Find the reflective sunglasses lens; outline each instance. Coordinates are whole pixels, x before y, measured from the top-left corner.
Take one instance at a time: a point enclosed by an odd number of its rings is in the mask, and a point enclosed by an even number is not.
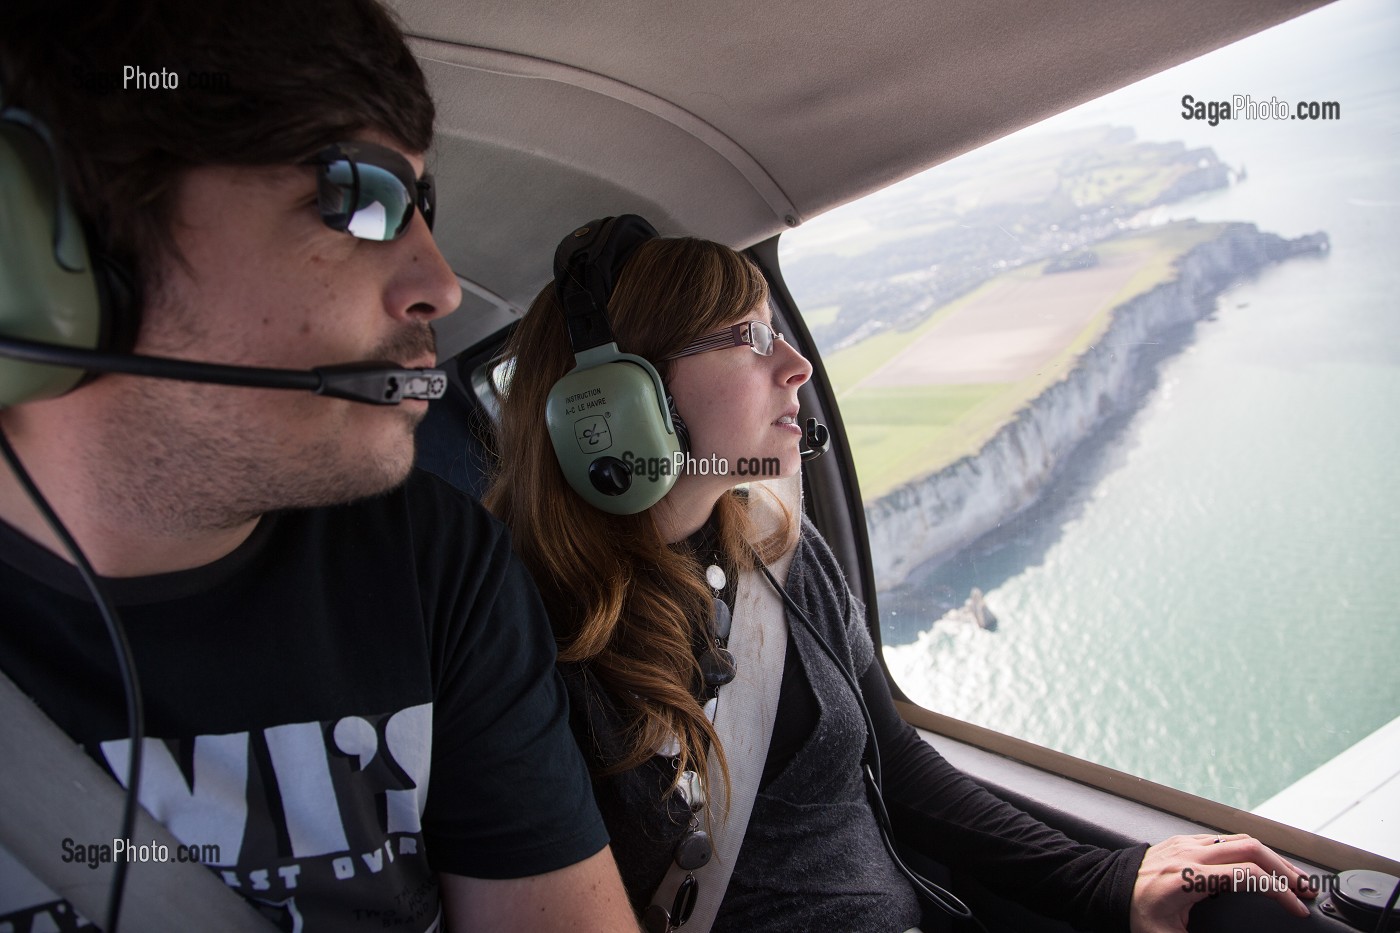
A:
[[[334,215],[340,228],[361,239],[380,241],[392,240],[402,233],[412,216],[413,202],[403,182],[395,173],[376,165],[346,160],[338,160],[326,166],[320,191],[320,204],[323,215]]]

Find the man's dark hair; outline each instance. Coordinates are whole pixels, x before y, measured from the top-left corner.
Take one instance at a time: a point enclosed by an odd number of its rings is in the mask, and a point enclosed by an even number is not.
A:
[[[390,14],[374,0],[4,0],[0,14],[0,78],[5,104],[28,110],[49,125],[58,150],[61,172],[80,212],[114,258],[133,269],[139,282],[155,286],[156,258],[179,255],[171,223],[175,189],[183,170],[202,165],[265,165],[303,161],[326,144],[377,129],[410,151],[423,152],[431,145],[434,107],[421,71]],[[122,86],[126,66],[142,69],[148,85],[164,72],[177,75],[178,88],[139,89]]]

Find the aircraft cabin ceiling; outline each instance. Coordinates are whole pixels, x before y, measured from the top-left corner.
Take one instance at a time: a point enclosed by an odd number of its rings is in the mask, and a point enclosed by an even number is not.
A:
[[[440,106],[433,167],[439,178],[438,240],[458,274],[521,309],[548,278],[553,249],[566,231],[596,216],[634,211],[648,217],[664,233],[691,233],[742,247],[1053,114],[1322,5],[1320,0],[1204,0],[1019,2],[1015,0],[884,0],[816,3],[793,0],[478,0],[394,0]]]

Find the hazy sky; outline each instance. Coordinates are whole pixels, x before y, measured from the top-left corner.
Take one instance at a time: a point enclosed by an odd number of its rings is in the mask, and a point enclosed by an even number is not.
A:
[[[1227,163],[1238,165],[1254,152],[1252,170],[1259,170],[1258,154],[1297,160],[1303,151],[1358,152],[1374,159],[1395,160],[1394,184],[1374,193],[1384,199],[1400,198],[1400,0],[1340,0],[1327,6],[1024,129],[928,171],[977,172],[976,161],[1003,147],[1034,147],[1036,136],[1085,126],[1108,125],[1132,126],[1143,141],[1182,141],[1192,147],[1212,147]],[[812,219],[782,237],[783,255],[792,257],[805,249],[821,248],[880,227],[883,204],[900,204],[905,198],[901,185],[920,186],[920,175]],[[1182,96],[1188,94],[1201,101],[1230,101],[1238,93],[1262,102],[1275,97],[1291,105],[1298,101],[1337,101],[1342,107],[1339,122],[1222,120],[1216,125],[1182,118]]]
[[[1291,104],[1298,100],[1340,102],[1343,122],[1355,124],[1361,112],[1384,102],[1393,114],[1400,105],[1400,3],[1395,0],[1341,0],[1335,3],[1168,70],[1022,131],[1026,135],[1084,125],[1121,124],[1136,126],[1142,139],[1180,139],[1192,146],[1220,146],[1236,132],[1326,132],[1331,129],[1299,121],[1271,125],[1255,122],[1209,124],[1182,118],[1181,96],[1190,94],[1199,101],[1230,100],[1239,93],[1260,101],[1276,97]]]

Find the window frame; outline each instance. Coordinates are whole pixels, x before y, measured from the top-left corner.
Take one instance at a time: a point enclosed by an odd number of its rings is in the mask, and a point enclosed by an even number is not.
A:
[[[1175,833],[1246,832],[1275,849],[1331,871],[1365,868],[1400,876],[1400,863],[1375,853],[1206,798],[1039,745],[1023,739],[930,710],[910,699],[892,676],[884,659],[872,553],[853,456],[843,440],[847,435],[821,355],[782,276],[778,253],[780,234],[753,246],[747,252],[767,278],[777,314],[790,341],[812,362],[813,374],[799,394],[803,417],[817,417],[829,426],[834,442],[826,455],[803,466],[804,509],[830,545],[854,593],[865,604],[867,627],[876,648],[876,656],[901,715],[950,760],[973,777],[1041,817],[1070,814],[1071,821],[1096,828],[1106,838],[1130,842],[1123,829],[1153,841]],[[1147,809],[1124,809],[1083,793],[1085,786]],[[1184,824],[1151,816],[1151,812],[1189,822]],[[1115,818],[1113,826],[1102,821],[1105,815]]]

